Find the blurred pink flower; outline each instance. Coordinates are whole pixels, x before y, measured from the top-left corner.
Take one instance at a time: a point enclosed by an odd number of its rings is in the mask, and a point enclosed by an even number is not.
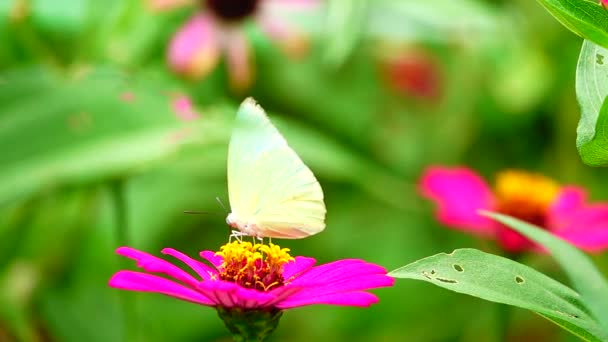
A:
[[[605,7],[608,7],[608,0],[600,0],[601,5]]]
[[[392,286],[394,281],[382,267],[355,259],[346,259],[314,267],[315,259],[306,257],[291,257],[288,250],[271,243],[267,245],[236,241],[222,246],[220,252],[204,251],[199,254],[209,264],[193,259],[178,251],[168,248],[163,249],[162,253],[174,257],[189,267],[191,272],[187,272],[172,263],[140,251],[127,247],[118,248],[117,253],[137,261],[139,267],[143,268],[146,272],[163,274],[164,277],[147,273],[124,270],[115,273],[108,284],[112,287],[126,290],[158,293],[206,306],[215,307],[230,330],[234,332],[232,323],[239,320],[239,315],[255,313],[272,313],[274,317],[283,310],[314,304],[324,304],[366,307],[378,301],[376,296],[365,291],[374,288]]]
[[[249,19],[253,19],[261,28],[268,35],[289,53],[301,54],[306,46],[305,36],[293,24],[288,18],[290,14],[317,9],[321,0],[157,0],[147,0],[150,7],[156,10],[168,10],[187,5],[199,6],[200,10],[188,20],[174,36],[169,46],[168,61],[173,70],[186,76],[197,79],[205,77],[217,66],[221,53],[225,54],[230,83],[235,90],[242,90],[250,86],[254,79],[252,61],[253,56],[244,31],[244,23]]]
[[[514,170],[509,170],[498,173],[494,190],[475,172],[467,168],[430,167],[423,174],[420,185],[422,195],[434,201],[438,207],[437,217],[440,222],[448,226],[482,236],[496,238],[505,250],[515,252],[536,248],[533,243],[517,233],[489,219],[478,214],[478,210],[488,210],[510,215],[544,228],[556,235],[587,251],[598,251],[608,248],[608,203],[588,204],[585,189],[573,186],[560,186],[552,180],[541,175]]]

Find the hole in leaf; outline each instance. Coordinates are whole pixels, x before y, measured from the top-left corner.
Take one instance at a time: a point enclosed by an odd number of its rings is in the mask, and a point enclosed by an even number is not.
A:
[[[520,276],[516,276],[515,279],[516,283],[518,284],[522,284],[526,281],[525,280],[524,278]]]
[[[604,56],[600,54],[596,54],[596,63],[600,65],[603,65],[604,63]]]
[[[434,269],[430,271],[430,274],[433,275],[437,272],[435,271]]]
[[[464,272],[464,268],[460,265],[458,264],[454,264],[453,267],[457,272]]]
[[[579,318],[579,316],[574,314],[571,314],[563,312],[556,310],[557,313],[573,318]]]
[[[447,283],[457,283],[457,281],[456,280],[439,277],[436,277],[435,279],[442,282]]]
[[[423,276],[424,276],[428,279],[432,280],[433,279],[429,274],[429,272],[424,271],[422,272]]]

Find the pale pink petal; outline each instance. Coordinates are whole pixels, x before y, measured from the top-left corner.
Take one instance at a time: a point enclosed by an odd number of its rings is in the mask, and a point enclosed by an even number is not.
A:
[[[191,286],[196,286],[199,282],[199,281],[186,272],[172,264],[164,260],[141,251],[128,247],[121,247],[116,250],[116,253],[137,261],[137,266],[142,268],[148,272],[152,272],[166,274]]]
[[[283,272],[283,277],[287,280],[294,276],[296,276],[305,271],[311,268],[316,262],[315,258],[303,257],[299,256],[294,258],[295,260],[284,265]]]
[[[377,302],[378,298],[374,295],[370,293],[362,291],[339,293],[316,297],[310,297],[293,300],[290,298],[279,303],[276,306],[281,309],[285,309],[309,305],[318,304],[340,305],[347,306],[355,306],[366,307]]]
[[[323,1],[319,0],[264,0],[261,4],[261,10],[264,11],[272,12],[272,14],[280,14],[288,12],[292,12],[311,11],[319,9],[323,5]]]
[[[295,58],[301,58],[308,52],[310,44],[306,35],[295,27],[288,21],[276,16],[261,16],[259,20],[258,20],[262,29],[270,38],[276,42],[284,53]]]
[[[434,201],[438,208],[438,220],[445,225],[458,229],[472,232],[479,235],[489,236],[495,233],[495,225],[491,219],[479,215],[478,210],[492,210],[495,204],[495,200],[490,188],[482,178],[470,169],[462,168],[430,167],[424,172],[420,184],[420,190],[422,195]]]
[[[228,70],[228,74],[231,87],[237,91],[242,91],[250,87],[254,80],[253,57],[250,52],[250,48],[244,33],[238,30],[232,30],[225,32],[224,40],[225,38],[224,45]]]
[[[204,295],[196,291],[161,277],[149,274],[131,271],[120,271],[113,275],[109,282],[110,287],[133,291],[152,292],[160,293],[169,296],[204,305],[214,305],[214,302]]]
[[[201,116],[195,109],[190,98],[185,95],[176,95],[172,102],[172,106],[175,113],[178,118],[184,121],[189,121],[197,119]]]
[[[158,11],[165,11],[174,9],[188,5],[194,4],[194,0],[147,0],[146,2],[148,6],[151,10]]]
[[[178,259],[183,262],[195,271],[203,280],[207,280],[216,279],[218,274],[217,270],[199,261],[195,260],[184,254],[176,250],[170,248],[166,248],[162,250],[162,254],[170,255]]]
[[[170,66],[178,73],[194,78],[200,78],[204,77],[215,68],[219,60],[220,51],[216,29],[216,25],[211,16],[203,14],[199,14],[192,17],[174,36],[169,46],[168,59]]]
[[[216,254],[215,252],[211,251],[203,251],[199,253],[200,256],[211,263],[211,264],[217,268],[218,268],[222,265],[224,260],[222,256]]]

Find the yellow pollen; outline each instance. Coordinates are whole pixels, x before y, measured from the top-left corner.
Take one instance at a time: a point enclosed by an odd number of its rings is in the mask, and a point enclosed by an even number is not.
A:
[[[555,181],[542,175],[516,170],[507,170],[497,174],[495,191],[498,201],[498,211],[538,225],[543,225],[547,210],[558,194],[560,187]]]
[[[253,288],[262,291],[266,291],[284,284],[284,280],[282,276],[283,269],[283,265],[295,259],[289,253],[290,250],[271,243],[267,245],[258,243],[254,244],[247,242],[234,241],[226,244],[216,254],[223,257],[224,263],[219,267],[220,279],[237,283],[244,287]]]

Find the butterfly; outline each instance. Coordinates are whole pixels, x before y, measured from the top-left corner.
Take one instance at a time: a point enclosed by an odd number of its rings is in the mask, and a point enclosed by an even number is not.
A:
[[[293,239],[304,238],[321,232],[325,227],[325,218],[326,210],[321,187],[311,170],[307,167],[270,121],[262,108],[251,98],[247,98],[241,105],[237,114],[229,145],[227,166],[228,190],[231,212],[225,220],[229,226],[238,230],[232,236],[246,236]]]

